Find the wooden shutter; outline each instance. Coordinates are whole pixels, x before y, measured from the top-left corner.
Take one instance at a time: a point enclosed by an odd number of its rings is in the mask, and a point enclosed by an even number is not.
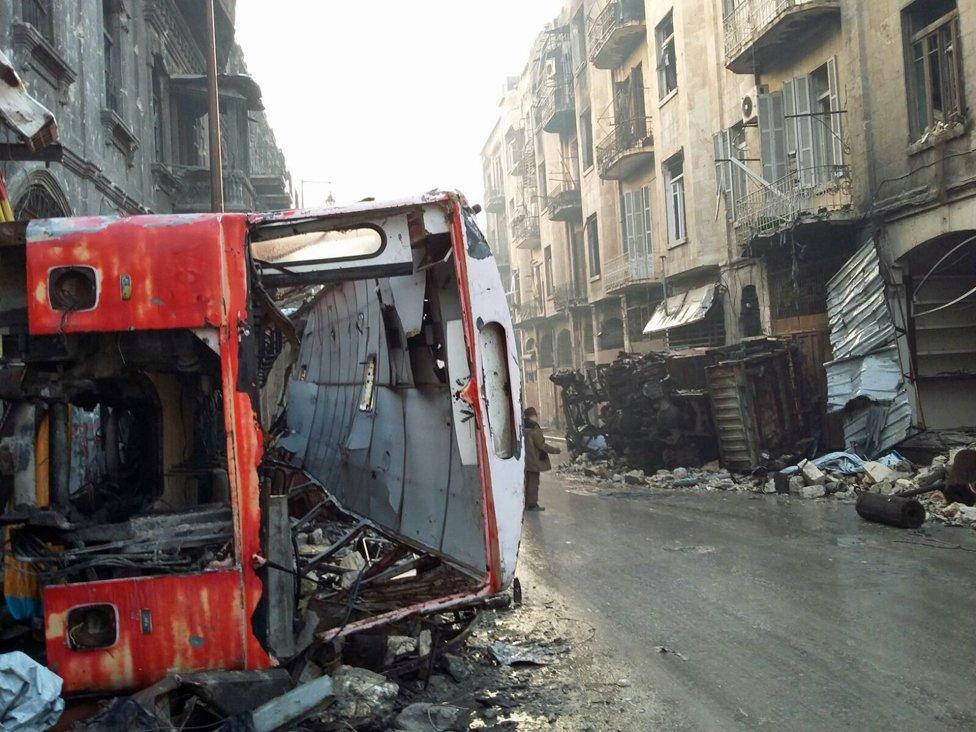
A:
[[[797,163],[801,185],[808,186],[814,185],[817,179],[816,161],[814,147],[814,133],[812,113],[811,85],[809,76],[794,77],[793,85],[795,104],[797,148]]]
[[[633,253],[636,249],[633,245],[634,231],[633,213],[634,213],[633,193],[626,190],[623,194],[623,228],[624,232],[623,243],[623,249],[625,254]]]
[[[839,100],[839,94],[838,75],[836,57],[831,57],[827,63],[827,70],[831,113],[830,126],[832,137],[832,157],[830,162],[834,165],[843,165],[842,119],[841,108]]]
[[[652,225],[651,202],[651,190],[650,186],[644,186],[641,190],[642,216],[643,218],[643,254],[646,260],[647,275],[652,277],[654,270],[653,244]]]
[[[796,109],[793,81],[785,81],[783,89],[783,95],[785,122],[786,156],[788,167],[791,163],[795,171],[798,161],[797,150],[797,134],[795,113]]]
[[[767,183],[773,184],[785,175],[787,170],[786,147],[787,149],[786,122],[784,118],[784,96],[782,92],[759,95],[759,120],[761,143],[761,153],[763,169],[763,176]]]

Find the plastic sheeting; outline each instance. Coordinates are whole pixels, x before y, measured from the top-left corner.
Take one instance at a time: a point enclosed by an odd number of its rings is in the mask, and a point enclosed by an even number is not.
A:
[[[23,653],[18,651],[0,655],[0,714],[0,730],[7,732],[32,732],[51,728],[59,719],[64,709],[64,702],[60,697],[62,686],[61,678]]]

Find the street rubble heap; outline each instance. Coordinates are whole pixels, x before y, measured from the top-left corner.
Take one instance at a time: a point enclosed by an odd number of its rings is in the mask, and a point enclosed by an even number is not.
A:
[[[663,469],[647,474],[642,469],[632,469],[627,462],[613,455],[595,458],[585,452],[557,469],[561,474],[600,490],[620,491],[661,490],[684,490],[704,493],[719,491],[788,496],[799,499],[824,499],[854,504],[861,493],[872,493],[889,496],[930,488],[944,482],[957,458],[968,448],[959,447],[935,456],[927,466],[919,466],[894,451],[876,461],[868,461],[848,453],[832,453],[815,460],[804,459],[781,470],[748,474],[735,474],[721,467],[717,460],[700,467]],[[976,529],[976,508],[959,501],[949,501],[941,489],[915,496],[925,508],[926,518],[950,526],[962,526]],[[968,449],[976,449],[976,439]]]

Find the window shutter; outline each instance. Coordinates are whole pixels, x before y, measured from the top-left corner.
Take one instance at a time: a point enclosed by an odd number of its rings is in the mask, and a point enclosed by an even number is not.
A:
[[[719,194],[725,193],[728,189],[728,185],[725,176],[725,168],[723,162],[726,157],[724,147],[724,133],[720,132],[713,135],[713,146],[715,162],[716,176],[716,189]]]
[[[815,184],[817,177],[817,173],[815,169],[814,136],[812,112],[810,77],[806,76],[794,77],[793,83],[795,99],[795,103],[797,146],[797,164],[799,172],[799,178],[802,185],[811,186]]]
[[[841,108],[839,100],[839,89],[836,57],[831,57],[827,63],[827,67],[831,114],[830,125],[832,136],[832,157],[831,164],[836,165],[843,165],[842,119]]]
[[[627,254],[634,252],[633,240],[634,236],[634,230],[633,213],[634,209],[633,198],[633,193],[629,191],[623,192],[624,214],[624,219],[623,224],[624,234],[623,245],[624,253]]]
[[[759,95],[759,120],[761,143],[761,154],[763,170],[763,178],[770,184],[774,184],[787,173],[787,160],[786,156],[787,138],[785,127],[788,120],[784,120],[784,96],[782,92]]]
[[[785,141],[787,168],[792,160],[794,168],[798,165],[797,146],[796,107],[793,81],[785,81],[783,89],[783,95],[785,122]]]
[[[641,194],[643,214],[643,227],[644,233],[642,247],[642,253],[646,263],[646,267],[648,276],[652,276],[654,271],[654,259],[652,255],[653,249],[651,203],[651,191],[650,186],[644,186],[641,190]]]

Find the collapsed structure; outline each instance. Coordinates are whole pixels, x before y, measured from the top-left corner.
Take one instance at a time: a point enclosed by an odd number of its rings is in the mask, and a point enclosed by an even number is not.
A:
[[[8,544],[4,580],[9,609],[26,623],[43,611],[46,647],[29,649],[62,677],[66,693],[118,691],[152,685],[171,671],[259,669],[288,663],[315,641],[329,640],[413,615],[472,605],[502,590],[513,576],[520,535],[522,476],[519,373],[510,319],[495,262],[464,200],[455,194],[433,193],[407,200],[286,213],[61,219],[2,225],[0,237],[4,334],[0,392],[5,408],[0,430],[0,477],[6,509],[0,516]],[[307,551],[312,528],[320,546]]]

